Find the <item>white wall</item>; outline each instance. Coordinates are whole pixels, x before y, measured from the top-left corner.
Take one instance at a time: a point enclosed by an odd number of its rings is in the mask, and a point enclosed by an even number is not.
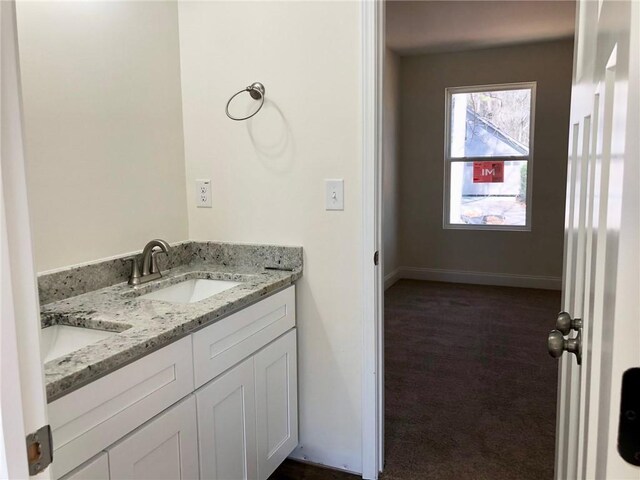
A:
[[[383,138],[383,190],[382,194],[383,206],[382,216],[383,240],[383,274],[387,283],[393,280],[394,274],[400,266],[398,256],[399,206],[399,146],[398,142],[399,128],[399,81],[400,57],[391,50],[387,48],[385,52],[384,77],[383,86],[384,117]]]
[[[500,283],[559,288],[563,262],[564,211],[573,48],[572,40],[558,41],[492,49],[401,57],[401,127],[400,262],[411,276],[428,279]],[[527,81],[537,81],[533,175],[532,232],[480,231],[443,229],[444,125],[445,87],[466,86]],[[459,272],[474,272],[470,276]]]
[[[141,249],[149,239],[159,237],[171,242],[186,239],[188,235],[182,127],[177,9],[176,2],[19,2],[17,10],[24,107],[25,142],[30,206],[37,270],[41,271]]]
[[[305,255],[304,275],[297,287],[297,312],[299,349],[300,445],[294,456],[352,471],[361,471],[361,359],[362,355],[361,294],[361,58],[360,5],[354,2],[185,2],[179,4],[185,147],[190,238],[195,239],[303,245]],[[261,112],[249,122],[234,122],[225,117],[224,106],[231,95],[256,80],[265,84],[267,101]],[[328,213],[324,208],[324,182],[328,177],[345,179],[345,211]],[[196,209],[191,198],[196,178],[212,178],[213,209]]]

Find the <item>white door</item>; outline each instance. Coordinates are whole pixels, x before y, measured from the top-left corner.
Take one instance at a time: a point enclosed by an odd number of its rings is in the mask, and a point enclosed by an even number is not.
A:
[[[297,379],[296,330],[293,329],[255,355],[254,359],[255,365],[258,471],[258,480],[266,480],[294,449],[298,442]]]
[[[191,396],[150,421],[108,450],[110,478],[116,480],[194,480],[199,478],[198,461],[196,408],[194,396]]]
[[[582,328],[574,329],[567,338],[576,338],[580,329],[582,362],[578,365],[576,356],[565,353],[560,364],[556,458],[556,479],[639,479],[640,468],[625,461],[617,451],[622,375],[628,369],[640,366],[640,228],[640,170],[639,166],[640,108],[640,3],[636,1],[580,0],[578,4],[572,95],[565,239],[563,307],[574,319],[582,319]]]
[[[200,462],[200,469],[203,480],[255,480],[257,475],[256,426],[254,361],[251,357],[201,388],[196,392]]]
[[[98,455],[60,479],[61,480],[110,480],[108,456],[107,452],[103,452]]]
[[[21,124],[21,103],[16,35],[15,2],[3,0],[0,4],[0,45],[1,49],[0,110],[1,149],[0,164],[0,394],[0,478],[22,479],[29,477],[25,441],[25,435],[36,431],[47,424],[46,400],[43,371],[39,348],[40,318],[28,212]],[[47,469],[36,478],[50,478]]]

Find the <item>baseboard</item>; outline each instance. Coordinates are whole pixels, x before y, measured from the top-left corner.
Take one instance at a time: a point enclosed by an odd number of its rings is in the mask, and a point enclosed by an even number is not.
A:
[[[396,269],[384,276],[384,290],[387,290],[389,288],[399,280],[403,277],[400,276],[400,270],[401,269],[397,268]]]
[[[562,286],[562,279],[557,277],[522,275],[493,273],[440,269],[413,267],[400,267],[397,272],[397,279],[409,279],[458,283],[485,285],[505,286],[527,288],[532,288],[552,290],[561,290]],[[387,280],[385,276],[385,288],[387,288]]]

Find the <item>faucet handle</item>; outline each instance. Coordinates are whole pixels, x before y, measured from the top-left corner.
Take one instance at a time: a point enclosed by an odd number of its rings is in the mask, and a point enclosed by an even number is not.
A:
[[[130,276],[128,282],[129,285],[139,285],[141,276],[136,256],[131,257],[125,258],[125,261],[132,261],[132,266]]]

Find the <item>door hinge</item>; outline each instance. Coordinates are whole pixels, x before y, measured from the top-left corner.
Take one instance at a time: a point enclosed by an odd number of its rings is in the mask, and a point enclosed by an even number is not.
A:
[[[52,462],[53,458],[53,449],[51,429],[49,425],[45,425],[33,433],[28,434],[26,438],[27,455],[29,470],[29,475],[33,476],[38,474],[45,470]]]
[[[373,258],[374,264],[375,265],[377,266],[379,263],[379,251],[376,251]]]

